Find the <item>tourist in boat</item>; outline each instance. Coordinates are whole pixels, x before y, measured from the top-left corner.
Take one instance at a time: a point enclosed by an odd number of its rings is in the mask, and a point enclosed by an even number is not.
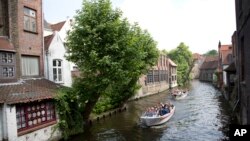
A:
[[[170,112],[170,111],[167,105],[165,103],[164,105],[159,111],[159,115],[162,116]]]

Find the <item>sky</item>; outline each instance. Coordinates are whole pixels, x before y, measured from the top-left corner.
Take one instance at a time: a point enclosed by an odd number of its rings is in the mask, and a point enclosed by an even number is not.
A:
[[[123,13],[123,17],[125,17],[132,23],[137,22],[141,28],[148,31],[157,43],[157,47],[161,50],[164,49],[168,51],[177,47],[183,41],[193,53],[198,53],[202,54],[210,50],[215,49],[217,50],[218,42],[221,41],[221,44],[231,44],[231,36],[236,29],[235,10],[234,0],[111,0],[113,7],[121,9]],[[51,23],[55,23],[74,17],[76,13],[76,10],[81,9],[82,4],[82,0],[43,0],[44,4],[44,15],[46,20]]]

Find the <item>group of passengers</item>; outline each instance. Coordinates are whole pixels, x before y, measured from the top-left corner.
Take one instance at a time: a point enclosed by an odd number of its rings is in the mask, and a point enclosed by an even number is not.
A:
[[[177,89],[172,91],[171,94],[171,95],[176,96],[187,93],[188,91],[188,89],[180,90],[177,88]]]
[[[170,112],[173,107],[174,106],[170,103],[168,103],[162,104],[164,103],[159,103],[159,104],[153,107],[150,107],[146,109],[145,117],[146,116],[151,117],[156,116],[160,116],[170,113]]]

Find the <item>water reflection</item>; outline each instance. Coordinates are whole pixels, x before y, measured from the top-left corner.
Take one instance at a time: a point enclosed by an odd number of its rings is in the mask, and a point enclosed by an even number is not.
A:
[[[210,141],[228,139],[226,134],[228,129],[227,126],[230,121],[230,118],[227,104],[225,104],[220,92],[210,85],[206,83],[202,83],[198,81],[193,81],[191,87],[190,94],[184,99],[176,101],[166,92],[156,95],[152,96],[128,103],[127,111],[114,115],[109,118],[103,119],[98,122],[93,124],[91,128],[83,134],[74,137],[70,140],[77,141],[87,140],[92,141],[159,141],[197,141],[195,140],[204,141]],[[167,101],[165,100],[171,101],[176,107],[175,113],[171,119],[165,124],[159,126],[148,128],[140,125],[139,118],[145,108],[149,106],[153,106],[157,103]]]

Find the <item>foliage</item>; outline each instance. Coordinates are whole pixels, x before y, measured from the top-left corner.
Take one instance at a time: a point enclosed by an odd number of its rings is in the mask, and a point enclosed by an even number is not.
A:
[[[65,88],[67,87],[60,89],[56,98],[56,108],[58,112],[60,119],[57,125],[57,129],[58,127],[62,132],[62,134],[65,140],[67,140],[70,135],[74,135],[83,131],[83,120],[81,114],[82,107],[78,104],[78,100],[79,100],[74,91],[72,88]]]
[[[67,59],[75,63],[80,69],[82,76],[75,80],[74,90],[79,98],[79,103],[83,104],[84,108],[82,114],[84,120],[88,119],[89,115],[96,105],[95,112],[99,113],[104,110],[106,103],[115,106],[119,105],[133,95],[137,87],[136,83],[142,73],[146,73],[149,68],[157,62],[158,52],[155,42],[147,31],[144,31],[136,24],[131,25],[126,19],[121,19],[122,12],[119,9],[113,10],[109,0],[95,0],[89,1],[85,0],[83,3],[83,7],[77,14],[75,18],[75,24],[69,33],[67,39],[68,54]],[[99,98],[102,102],[98,102]]]
[[[177,83],[182,86],[183,84],[184,86],[186,82],[190,80],[189,73],[190,68],[192,65],[193,60],[192,59],[192,52],[188,49],[190,48],[183,43],[180,43],[178,47],[176,49],[172,50],[168,53],[168,55],[172,61],[173,60],[178,66],[177,67]]]
[[[204,55],[207,56],[217,56],[218,54],[217,50],[214,49],[212,50],[207,51]]]

